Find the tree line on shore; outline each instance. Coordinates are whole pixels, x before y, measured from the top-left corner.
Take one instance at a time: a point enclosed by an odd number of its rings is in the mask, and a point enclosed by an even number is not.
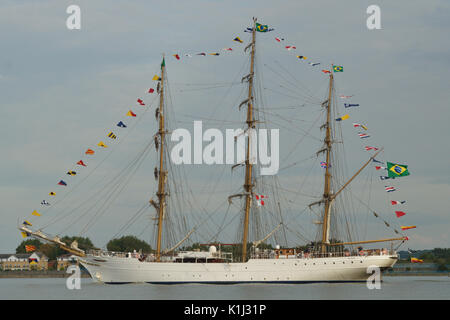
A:
[[[154,251],[148,243],[134,236],[129,235],[118,238],[112,239],[107,243],[106,248],[108,251],[123,252],[132,252],[135,250],[144,254],[154,253]],[[41,252],[47,256],[51,260],[56,260],[56,258],[68,253],[56,245],[42,242],[36,239],[28,239],[21,242],[16,249],[16,253],[26,253],[26,245],[33,245],[36,249],[35,251]],[[416,257],[427,263],[434,263],[443,267],[450,264],[450,248],[433,248],[435,249],[414,252]],[[85,251],[98,249],[88,237],[65,236],[60,239],[66,243],[70,244],[74,241],[78,241],[78,247]],[[240,256],[242,249],[240,245],[228,245],[222,244],[220,249],[224,252],[231,252],[234,256]],[[197,243],[180,248],[187,251],[194,250],[208,250],[208,246]],[[263,243],[258,246],[261,249],[274,249],[270,244]],[[313,243],[308,246],[298,248],[304,250],[315,244]],[[250,249],[251,244],[249,242],[248,246]]]

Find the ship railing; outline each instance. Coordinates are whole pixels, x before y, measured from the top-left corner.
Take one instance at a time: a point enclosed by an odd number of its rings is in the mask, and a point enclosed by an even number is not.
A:
[[[300,259],[321,258],[344,257],[355,257],[376,256],[393,255],[397,255],[396,251],[392,250],[384,249],[366,249],[368,250],[350,251],[342,251],[322,253],[320,252],[313,252],[297,251],[293,254],[281,255],[283,254],[278,254],[274,251],[254,252],[251,254],[251,258],[254,259]]]

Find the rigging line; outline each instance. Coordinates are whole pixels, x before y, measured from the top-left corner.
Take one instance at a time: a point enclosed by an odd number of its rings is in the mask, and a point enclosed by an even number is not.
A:
[[[316,97],[313,92],[312,90],[311,90],[300,82],[289,70],[283,67],[279,61],[275,60],[273,61],[290,76],[291,76],[295,83],[300,85],[305,90],[309,92],[310,96],[316,98],[314,99],[320,100],[320,98]]]
[[[268,69],[277,75],[288,84],[297,89],[303,90],[303,89],[295,85],[294,85],[282,75],[278,72],[274,70],[266,64],[264,64]],[[305,98],[312,99],[312,101],[314,101],[318,103],[320,103],[320,99],[308,93],[304,94],[300,93],[297,93],[304,97]]]
[[[99,166],[105,161],[116,151],[123,141],[127,140],[126,139],[131,133],[150,108],[150,107],[145,109],[143,113],[131,127],[121,140],[120,139],[116,145],[116,147],[111,150],[104,159],[99,162],[83,179],[70,190],[54,203],[45,213],[47,213],[52,209],[59,203],[65,199],[75,190],[94,173]]]
[[[214,117],[215,114],[220,105],[222,104],[225,99],[225,98],[229,93],[232,87],[231,85],[216,105],[216,107],[215,107],[210,115],[210,118]],[[241,67],[232,82],[233,84],[237,78],[238,79],[241,74],[241,70],[244,70],[245,65],[249,64],[250,62],[246,59],[244,59],[244,61],[241,66]]]
[[[66,213],[62,215],[56,217],[41,229],[42,230],[55,223],[67,217],[74,212],[80,208],[88,203],[90,203],[88,202],[99,195],[95,193],[85,201],[83,202],[78,206]],[[107,184],[111,184],[116,180],[120,178],[128,169],[134,165],[137,160],[135,158],[120,172],[107,183]],[[143,152],[148,148],[146,146],[143,151],[139,154],[137,158],[141,157]],[[103,182],[109,176],[105,176],[105,178],[100,182]],[[153,139],[149,144],[150,146],[153,145]],[[99,182],[98,185],[100,184]]]
[[[181,115],[185,117],[189,117],[195,119],[205,120],[214,121],[222,122],[237,123],[242,123],[239,121],[232,121],[220,119],[214,119],[203,117],[195,116],[187,114],[179,113]]]
[[[212,86],[203,88],[185,89],[181,89],[175,90],[180,93],[181,92],[189,92],[200,91],[214,89],[227,87],[231,87],[237,84],[230,84],[232,85],[228,85]]]
[[[315,101],[307,100],[309,99],[304,99],[304,97],[298,96],[294,96],[275,90],[270,88],[264,87],[263,88],[263,89],[268,90],[280,95],[291,98],[293,99],[302,101],[311,103],[312,104],[319,104],[319,102]]]
[[[108,201],[114,196],[114,192],[120,187],[120,181],[107,199],[106,198],[103,204],[103,208],[99,208],[97,212],[80,232],[80,236],[81,235],[88,231],[98,220],[106,211],[112,204],[115,201],[110,201],[108,204]],[[142,158],[140,163],[137,163],[135,167],[133,172],[124,180],[122,188],[117,192],[117,196],[115,197],[117,200],[117,197],[128,184],[131,180],[131,179],[142,164],[145,159],[145,153]],[[146,151],[147,154],[150,149],[149,147]],[[97,219],[96,221],[94,220]]]
[[[208,83],[185,83],[171,82],[171,85],[175,85],[175,86],[179,85],[192,86],[203,86],[220,85],[227,85],[240,84],[240,82],[226,82]]]
[[[284,157],[283,162],[285,162],[293,153],[298,147],[300,143],[302,143],[303,140],[306,136],[307,133],[309,136],[310,130],[311,132],[316,125],[316,124],[322,116],[322,115],[324,111],[322,109],[322,111],[311,125],[304,135],[300,137],[300,139],[296,142],[294,146],[288,154]],[[316,139],[322,142],[323,141],[314,137]]]
[[[279,122],[272,120],[267,120],[266,122],[270,124],[273,124],[298,134],[302,137],[299,143],[303,140],[303,138],[307,137],[317,141],[322,142],[322,140],[321,139],[314,136],[315,135],[310,134],[310,132],[298,127],[295,129],[291,128],[285,125],[283,125]],[[290,155],[296,149],[291,149],[291,152],[288,154]],[[302,132],[298,132],[296,129],[298,129]],[[284,162],[287,159],[283,159]],[[310,131],[313,129],[311,127]]]
[[[258,109],[255,110],[257,111],[264,114],[272,115],[278,117],[282,120],[292,123],[293,121],[306,122],[312,122],[309,120],[305,120],[291,117],[288,119],[276,113],[270,112],[264,110]]]
[[[63,232],[67,231],[70,227],[78,221],[79,221],[85,216],[89,213],[90,213],[93,208],[99,203],[95,202],[92,206],[85,211],[85,213],[75,219],[73,223],[68,225],[67,227],[60,232],[58,233],[60,234]],[[108,194],[110,192],[110,195],[105,199],[103,205],[101,206],[105,207],[105,206],[114,193],[120,186],[120,182],[115,184],[114,184],[109,187],[110,191],[107,190],[104,194]],[[91,220],[91,221],[95,219],[96,216],[102,208],[100,207],[97,212]],[[125,185],[127,184],[126,180],[122,180],[125,181]],[[89,225],[90,221],[86,224]],[[121,174],[125,172],[125,169]],[[117,177],[120,178],[120,176]],[[101,194],[96,194],[99,195]]]
[[[286,169],[288,169],[302,163],[312,159],[317,158],[316,154],[313,154],[313,155],[309,157],[302,160],[297,161],[293,163],[279,169],[278,172],[282,171]]]
[[[125,225],[120,228],[115,235],[113,235],[112,239],[114,239],[130,227],[145,211],[145,209],[146,209],[150,206],[148,202],[147,202],[140,208],[139,208],[137,212],[127,221]]]

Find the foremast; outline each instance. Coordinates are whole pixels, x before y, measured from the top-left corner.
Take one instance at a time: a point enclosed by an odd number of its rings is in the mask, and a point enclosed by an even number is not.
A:
[[[253,90],[254,68],[255,53],[256,31],[256,18],[253,18],[252,38],[251,47],[251,54],[250,73],[248,76],[248,92],[247,115],[246,124],[247,122],[247,146],[245,164],[245,181],[244,185],[245,195],[245,203],[244,226],[242,244],[242,262],[247,261],[247,246],[249,227],[249,220],[252,198],[253,189],[252,176],[252,172],[253,166],[250,158],[251,148],[251,133],[254,128],[254,124],[255,122],[253,114]]]
[[[161,65],[160,88],[159,92],[160,96],[159,107],[159,129],[157,134],[159,137],[160,146],[159,147],[159,154],[158,187],[157,196],[159,201],[156,207],[158,214],[157,218],[158,220],[157,242],[156,255],[156,261],[160,262],[161,258],[161,251],[162,235],[163,223],[166,205],[166,190],[167,172],[165,169],[164,157],[165,145],[165,136],[166,132],[165,128],[164,109],[164,92],[165,70],[165,60],[163,55],[163,59]]]

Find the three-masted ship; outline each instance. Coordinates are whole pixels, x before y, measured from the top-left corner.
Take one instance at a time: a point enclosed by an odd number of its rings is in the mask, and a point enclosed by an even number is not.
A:
[[[282,226],[281,222],[265,238],[250,243],[249,238],[249,227],[252,204],[254,200],[254,165],[251,160],[251,134],[246,135],[245,175],[242,193],[230,196],[230,201],[235,197],[240,197],[244,202],[243,207],[241,257],[237,260],[212,244],[207,251],[179,251],[179,247],[194,231],[190,232],[171,248],[163,249],[163,236],[168,204],[167,179],[169,167],[165,156],[167,135],[165,101],[166,67],[163,57],[158,91],[159,95],[159,106],[157,114],[158,130],[156,136],[159,147],[159,166],[154,170],[158,186],[155,199],[149,200],[156,213],[156,248],[153,254],[122,253],[103,251],[86,252],[78,248],[77,243],[66,243],[57,237],[52,237],[39,230],[35,231],[25,224],[18,228],[30,236],[50,242],[79,257],[79,261],[88,271],[94,279],[104,283],[133,283],[137,282],[158,283],[289,283],[316,282],[341,282],[364,281],[369,277],[368,266],[377,266],[382,270],[392,267],[397,262],[397,253],[391,249],[376,249],[363,252],[345,249],[349,246],[380,242],[406,241],[406,237],[372,240],[344,242],[336,242],[330,239],[331,216],[333,204],[342,192],[377,155],[381,150],[368,159],[360,169],[337,190],[332,190],[332,176],[329,168],[333,165],[332,149],[335,142],[332,136],[332,119],[331,110],[334,86],[334,73],[329,73],[328,96],[322,105],[326,113],[326,119],[321,128],[325,130],[324,147],[319,151],[325,155],[325,167],[323,193],[320,200],[312,203],[311,207],[320,207],[322,220],[316,223],[320,226],[321,241],[317,241],[310,249],[281,248],[271,249],[259,249],[258,245],[267,239]],[[256,19],[253,19],[252,38],[250,45],[250,73],[245,77],[248,84],[248,94],[244,104],[247,108],[246,123],[247,131],[256,128],[254,90],[256,38]]]

